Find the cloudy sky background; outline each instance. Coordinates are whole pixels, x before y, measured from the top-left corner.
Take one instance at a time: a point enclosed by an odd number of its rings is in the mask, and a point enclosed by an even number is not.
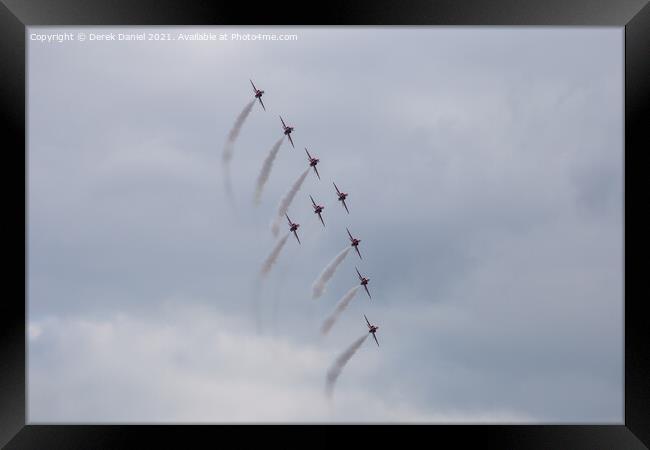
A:
[[[623,179],[623,29],[610,28],[424,28],[420,27],[251,29],[211,28],[212,32],[296,33],[297,42],[29,42],[28,69],[29,421],[36,422],[242,422],[623,423],[622,183]],[[280,199],[307,164],[303,147],[320,157],[320,181],[311,173],[290,209],[303,245],[291,238],[256,298],[254,278],[275,241],[268,228]],[[239,137],[231,166],[236,209],[229,208],[220,163],[225,138],[237,114],[252,97],[249,77],[265,92],[266,113],[256,104]],[[363,314],[379,325],[380,348],[368,340],[340,375],[332,403],[324,398],[325,372],[340,352],[366,331]],[[294,126],[295,150],[284,142],[259,207],[252,206],[254,183],[269,148],[281,135],[278,113]],[[311,284],[328,261],[347,244],[346,225],[361,239],[362,261],[351,252],[320,299],[311,300]],[[319,337],[319,326],[345,292],[357,282],[354,265],[371,278],[372,302],[361,291],[326,338]],[[349,194],[349,217],[335,199],[332,181]],[[324,205],[325,230],[312,212],[308,194]],[[29,32],[76,31],[80,28],[34,28]],[[133,32],[137,29],[82,29],[86,32]],[[189,31],[157,28],[142,31]]]

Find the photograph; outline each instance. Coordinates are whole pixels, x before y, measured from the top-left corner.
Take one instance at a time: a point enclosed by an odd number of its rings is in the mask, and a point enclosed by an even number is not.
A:
[[[624,191],[626,34],[622,26],[178,26],[30,25],[25,28],[25,202],[26,423],[35,425],[100,424],[242,424],[625,425]]]

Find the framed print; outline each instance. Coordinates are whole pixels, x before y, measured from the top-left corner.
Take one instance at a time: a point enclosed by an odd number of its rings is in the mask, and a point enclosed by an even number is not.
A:
[[[330,3],[308,14],[293,5],[180,4],[173,2],[4,2],[2,7],[3,100],[9,199],[6,217],[13,255],[7,279],[19,288],[3,301],[1,443],[9,448],[107,448],[214,443],[224,439],[276,439],[298,431],[299,440],[363,430],[373,438],[421,433],[423,439],[502,448],[644,448],[650,443],[648,346],[645,336],[645,299],[636,293],[633,255],[645,251],[643,234],[630,232],[628,214],[636,210],[630,180],[641,179],[638,156],[645,151],[650,7],[644,2],[413,2],[400,7],[387,2]],[[254,436],[239,425],[263,425]]]

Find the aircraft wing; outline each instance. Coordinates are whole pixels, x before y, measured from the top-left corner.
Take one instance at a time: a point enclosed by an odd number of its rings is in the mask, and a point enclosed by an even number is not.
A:
[[[256,94],[257,92],[257,90],[253,82],[251,82],[253,81],[249,79],[250,82],[255,92]]]
[[[324,226],[325,226],[321,213],[318,213],[318,215],[323,225]]]
[[[366,316],[365,315],[364,313],[364,317],[366,321],[369,328],[371,327],[371,326]]]
[[[319,179],[320,179],[320,176],[318,171],[316,167],[317,166],[313,166],[313,170],[314,169],[316,174]]]
[[[281,116],[280,117],[281,121],[284,129],[285,127],[286,129],[286,125],[283,120]]]
[[[265,107],[261,98],[262,97],[258,97],[258,99],[260,103],[264,110],[265,112]]]
[[[288,216],[289,215],[285,213],[285,215],[287,219],[290,226],[292,225],[292,223]]]
[[[314,206],[317,206],[312,196],[310,194],[310,198]]]
[[[342,202],[348,214],[349,214],[349,210],[345,202],[345,200],[342,200]]]
[[[335,183],[333,183],[335,188],[337,192],[337,194],[340,194],[340,192],[338,188]]]
[[[290,134],[287,135],[290,141],[293,148],[295,148],[295,147]]]
[[[353,238],[350,232],[349,231],[349,230],[346,226],[346,230],[349,236],[350,240],[353,240]]]
[[[371,297],[371,296],[368,289],[367,285],[364,285],[364,287],[369,297],[370,299]]]
[[[372,332],[373,337],[379,347],[379,344],[377,339],[374,332],[373,334]]]
[[[298,241],[299,245],[301,243],[296,231],[294,229],[294,232],[293,232],[295,236]]]
[[[362,277],[359,271],[358,272],[358,268],[355,267],[355,269],[357,273],[360,280],[362,280]]]
[[[362,257],[358,248],[358,246],[356,246],[354,247],[360,258],[362,259]]]
[[[305,150],[307,154],[308,158],[310,161],[311,163],[311,156],[306,148],[305,149]]]

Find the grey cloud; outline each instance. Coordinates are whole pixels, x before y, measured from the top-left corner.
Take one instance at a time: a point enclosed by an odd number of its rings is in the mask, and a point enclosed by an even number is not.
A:
[[[29,319],[37,324],[56,316],[55,329],[75,317],[101,322],[118,310],[131,319],[156,312],[165,301],[211,306],[247,330],[241,340],[258,339],[243,290],[251,285],[274,242],[267,225],[289,184],[305,168],[304,145],[320,157],[321,181],[309,175],[292,203],[291,218],[301,224],[301,246],[289,241],[259,298],[267,335],[273,313],[277,319],[272,337],[323,354],[325,365],[364,329],[363,312],[381,326],[381,350],[351,361],[337,385],[338,406],[330,419],[386,418],[391,407],[405,417],[486,418],[510,417],[536,421],[614,421],[622,419],[622,30],[613,29],[568,29],[376,28],[347,30],[298,28],[299,41],[292,43],[85,45],[29,46],[29,153],[28,157]],[[234,118],[252,95],[248,78],[264,89],[267,112],[254,107],[240,136],[230,170],[238,213],[232,214],[223,191],[220,153]],[[340,295],[356,281],[355,264],[372,279],[373,304],[352,302],[326,343],[318,340],[318,329]],[[348,244],[346,225],[362,238],[363,261],[344,261],[318,303],[310,299],[312,280],[339,249]],[[278,114],[295,127],[296,149],[282,145],[260,207],[249,207],[261,161],[281,131]],[[63,382],[69,372],[57,365],[58,376],[41,385],[30,409],[41,418],[69,417],[51,397],[74,387]],[[174,358],[136,367],[144,373],[162,365],[174,372],[201,353],[175,351]],[[57,363],[45,350],[52,329],[34,348],[33,370],[47,371]],[[349,217],[337,201],[331,181],[349,193]],[[310,206],[309,194],[326,206],[324,229]],[[377,414],[352,408],[356,401],[390,405]],[[138,408],[138,418],[157,407],[155,388]],[[52,354],[65,354],[74,341],[52,341]],[[86,406],[100,416],[101,397]],[[199,410],[183,409],[183,418],[201,415]],[[151,330],[165,330],[165,321],[150,324]],[[262,378],[249,384],[270,387]]]

